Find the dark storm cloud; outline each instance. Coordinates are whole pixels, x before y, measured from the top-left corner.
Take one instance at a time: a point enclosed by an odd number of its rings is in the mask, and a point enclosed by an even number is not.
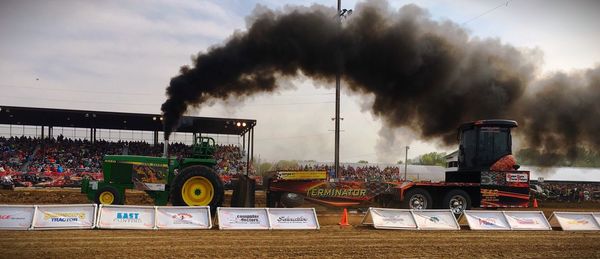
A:
[[[448,144],[455,142],[455,128],[463,122],[488,118],[507,118],[519,120],[526,129],[526,142],[541,150],[562,144],[575,145],[581,141],[600,148],[600,138],[591,133],[599,131],[598,108],[591,98],[599,91],[597,69],[586,72],[576,90],[571,90],[573,82],[570,75],[560,75],[535,83],[540,85],[540,90],[530,94],[527,90],[537,69],[536,62],[525,53],[496,39],[482,39],[470,37],[464,29],[452,22],[439,22],[431,20],[425,10],[413,5],[407,5],[394,12],[385,2],[371,2],[356,6],[354,14],[344,21],[344,25],[339,30],[334,9],[318,6],[277,12],[262,8],[249,19],[248,31],[235,33],[223,45],[211,47],[207,52],[198,54],[191,67],[183,67],[180,74],[172,79],[167,90],[168,99],[162,107],[167,135],[176,128],[179,119],[189,106],[201,106],[214,99],[238,98],[278,89],[277,78],[302,74],[319,81],[332,82],[339,68],[345,82],[352,91],[375,96],[371,111],[391,127],[408,126],[424,139],[439,138]],[[596,119],[594,123],[581,124],[591,118]],[[570,127],[565,127],[564,122],[569,122]],[[548,113],[547,105],[554,113]]]

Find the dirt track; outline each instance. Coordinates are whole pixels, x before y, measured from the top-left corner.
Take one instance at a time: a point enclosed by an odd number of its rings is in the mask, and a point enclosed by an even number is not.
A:
[[[0,249],[4,258],[59,257],[103,257],[136,258],[141,256],[162,258],[169,257],[288,257],[292,256],[321,257],[380,257],[384,258],[401,257],[506,257],[510,258],[555,257],[588,258],[600,257],[600,233],[591,233],[554,231],[550,232],[499,232],[463,231],[441,232],[388,231],[359,228],[340,229],[336,226],[324,226],[320,231],[222,231],[216,230],[194,231],[136,231],[84,230],[62,231],[0,231]]]
[[[378,257],[382,258],[399,257],[517,257],[526,258],[539,257],[600,258],[600,232],[528,231],[523,232],[443,231],[396,231],[376,230],[365,227],[350,227],[342,229],[335,225],[340,216],[335,212],[320,212],[318,217],[323,229],[316,231],[221,231],[217,230],[167,231],[94,230],[50,231],[0,231],[0,257],[6,258],[57,257],[114,257],[125,258],[152,257],[297,257]],[[14,192],[0,191],[0,204],[84,203],[88,203],[84,196],[73,190],[19,190]],[[568,204],[569,210],[599,211],[597,203]],[[128,195],[128,203],[136,201],[136,204],[149,204],[150,200],[141,193]],[[356,226],[362,216],[351,214],[351,223]],[[544,208],[545,212],[559,209]]]

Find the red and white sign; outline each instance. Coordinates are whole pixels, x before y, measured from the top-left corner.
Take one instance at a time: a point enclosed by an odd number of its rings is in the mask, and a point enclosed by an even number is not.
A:
[[[267,210],[271,227],[271,229],[318,229],[320,228],[316,214],[315,209],[313,208],[269,208]]]
[[[35,205],[0,205],[0,230],[28,230],[31,226],[35,210]]]
[[[504,214],[512,230],[552,230],[551,226],[541,211],[503,211]]]
[[[448,209],[449,210],[413,210],[412,213],[416,223],[419,230],[460,230],[460,227],[452,211]]]
[[[600,230],[600,226],[594,217],[593,213],[589,212],[554,212],[550,218],[549,221],[551,224],[557,222],[560,226],[562,230],[569,231],[576,231],[583,230],[596,231]]]
[[[73,205],[37,205],[36,208],[34,218],[32,224],[32,229],[90,229],[95,227],[95,223],[97,207],[97,204],[75,204]]]
[[[502,211],[482,211],[466,210],[463,215],[466,219],[471,230],[511,230],[511,229]]]
[[[217,210],[218,217],[219,229],[227,230],[242,229],[265,230],[270,229],[270,225],[268,213],[266,208],[236,208],[218,207]]]
[[[527,183],[528,181],[528,174],[524,173],[507,173],[506,176],[506,180],[507,182],[520,183]]]
[[[404,209],[373,208],[369,208],[368,212],[363,219],[362,224],[368,225],[372,224],[374,228],[379,229],[400,229],[417,230],[417,225],[411,211]]]
[[[156,220],[158,229],[208,229],[212,228],[212,224],[209,206],[190,207],[186,206],[175,206],[171,207],[156,207]]]
[[[155,206],[141,206],[119,205],[101,205],[99,209],[99,214],[97,222],[97,226],[100,228],[111,229],[155,229],[156,222],[155,221]]]

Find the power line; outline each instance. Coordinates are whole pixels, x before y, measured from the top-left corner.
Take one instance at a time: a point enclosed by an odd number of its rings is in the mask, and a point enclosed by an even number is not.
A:
[[[286,139],[305,138],[309,138],[323,136],[332,134],[330,133],[321,133],[319,134],[315,134],[299,136],[295,136],[279,137],[260,138],[255,139],[258,140],[263,141],[274,140]]]
[[[6,97],[12,99],[18,99],[35,100],[52,101],[56,102],[75,103],[90,103],[99,104],[120,105],[126,105],[141,106],[139,105],[148,106],[158,106],[161,104],[139,103],[129,103],[109,102],[91,101],[87,100],[59,99],[46,98],[34,97],[26,97],[12,96],[2,95],[2,97]]]
[[[160,104],[154,103],[136,103],[138,102],[133,103],[113,102],[107,102],[87,100],[60,99],[50,98],[43,98],[35,96],[24,97],[22,96],[13,96],[3,95],[1,96],[13,99],[38,100],[59,102],[74,103],[72,102],[79,103],[85,103],[104,104],[117,105],[148,106],[160,106]],[[334,103],[332,100],[327,102],[315,102],[293,103],[274,103],[252,104],[244,104],[240,106],[273,106],[296,105],[304,105],[321,104]]]
[[[34,89],[39,90],[58,91],[79,92],[85,93],[104,94],[126,95],[135,95],[137,96],[142,95],[146,95],[150,96],[155,94],[143,93],[132,93],[117,91],[105,91],[83,90],[76,89],[62,88],[55,88],[41,87],[27,86],[4,84],[0,84],[0,87],[7,88],[19,88]]]
[[[5,88],[22,88],[39,90],[56,91],[79,92],[85,93],[104,94],[127,95],[133,95],[137,96],[141,95],[152,96],[158,94],[153,94],[140,92],[132,93],[134,92],[111,91],[82,90],[78,89],[62,88],[38,87],[34,86],[28,86],[8,84],[0,84],[0,87]],[[271,97],[303,97],[318,96],[333,95],[336,93],[315,93],[313,94],[296,94],[280,95],[272,94]]]
[[[506,8],[511,1],[512,3],[512,0],[507,0],[501,4],[480,14],[480,15],[474,17],[462,23],[461,25],[465,25],[470,22],[479,18],[496,10],[504,6],[506,6]]]

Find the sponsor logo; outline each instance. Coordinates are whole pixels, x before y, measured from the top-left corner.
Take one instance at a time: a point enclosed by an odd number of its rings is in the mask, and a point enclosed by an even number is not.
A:
[[[305,217],[303,216],[293,217],[285,216],[281,216],[277,218],[277,222],[280,223],[307,223],[308,221],[309,220]]]
[[[519,173],[507,173],[506,176],[506,181],[508,182],[523,183],[527,183],[528,181],[528,176],[527,174]]]
[[[140,213],[130,212],[117,212],[116,214],[116,218],[113,219],[113,222],[126,223],[142,223],[142,219],[140,217]]]
[[[192,224],[194,223],[190,219],[194,217],[191,214],[187,213],[179,213],[172,216],[173,222],[173,224]]]
[[[43,219],[47,221],[54,222],[78,222],[86,217],[86,214],[83,212],[44,212],[44,216]]]
[[[537,224],[537,221],[535,219],[531,218],[515,218],[515,220],[516,220],[518,224],[526,225]]]
[[[17,217],[13,215],[0,215],[0,220],[23,220],[26,218],[22,217]]]
[[[579,220],[574,219],[573,220],[569,220],[565,223],[572,225],[584,225],[589,224],[589,221],[588,221],[584,219],[577,219]]]
[[[362,197],[366,197],[367,193],[367,189],[341,189],[321,188],[308,189],[307,194],[308,197],[322,198],[337,197],[352,197],[357,198]]]
[[[385,223],[386,222],[395,223],[403,223],[405,221],[404,217],[396,215],[397,216],[392,216],[384,218]]]
[[[479,225],[484,226],[491,226],[496,225],[496,220],[493,218],[479,218]]]
[[[257,215],[236,215],[235,221],[237,222],[244,223],[259,223],[259,216]]]
[[[435,223],[439,223],[440,221],[440,219],[436,216],[431,216],[433,217],[429,217],[428,220],[431,222]]]
[[[287,180],[323,180],[327,178],[327,176],[326,171],[281,171],[277,173],[278,175],[278,179]]]

